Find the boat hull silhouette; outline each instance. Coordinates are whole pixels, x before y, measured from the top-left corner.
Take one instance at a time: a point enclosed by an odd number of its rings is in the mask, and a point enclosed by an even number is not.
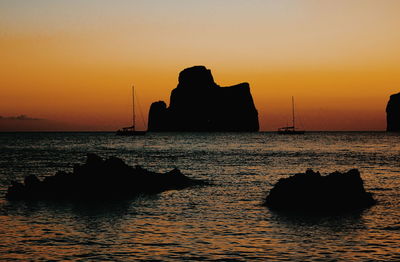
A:
[[[116,134],[116,135],[121,136],[142,136],[146,134],[148,132],[146,131],[138,131],[133,129],[135,128],[129,127],[127,128],[123,128],[117,131]]]
[[[301,134],[305,134],[305,131],[295,130],[278,130],[278,132],[276,133],[281,134],[294,135]]]

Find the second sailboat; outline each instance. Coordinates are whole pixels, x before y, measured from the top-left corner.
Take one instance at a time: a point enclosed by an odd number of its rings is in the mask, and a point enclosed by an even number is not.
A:
[[[135,98],[134,86],[132,86],[132,100],[133,98],[132,111],[133,114],[132,119],[132,126],[128,127],[123,127],[125,128],[119,129],[116,133],[116,135],[125,136],[136,136],[145,135],[147,131],[140,131],[136,130],[135,125]]]
[[[295,125],[295,112],[294,101],[294,97],[292,97],[292,126],[288,126],[284,127],[278,129],[278,134],[303,134],[306,132],[303,130],[296,130]]]

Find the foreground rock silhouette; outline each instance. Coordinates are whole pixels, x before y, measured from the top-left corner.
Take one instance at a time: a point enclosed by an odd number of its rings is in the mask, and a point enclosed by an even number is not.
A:
[[[94,154],[88,154],[86,163],[81,165],[75,165],[72,173],[58,172],[53,176],[45,177],[42,182],[35,175],[29,175],[24,179],[24,183],[14,182],[8,189],[6,196],[7,200],[56,200],[103,199],[129,199],[142,194],[154,194],[173,189],[181,189],[192,186],[205,184],[206,182],[189,178],[182,174],[177,168],[164,174],[157,173],[145,170],[139,166],[133,167],[127,165],[121,159],[114,157],[105,160]]]
[[[280,179],[271,190],[265,200],[264,204],[272,210],[287,211],[322,214],[335,214],[348,212],[369,207],[375,204],[372,194],[365,191],[358,169],[353,169],[345,173],[335,172],[325,176],[321,176],[319,172],[315,172],[310,169],[303,173],[296,174],[287,178]]]
[[[386,108],[387,118],[387,131],[394,132],[400,132],[400,93],[396,94],[391,95]]]
[[[248,82],[228,87],[221,87],[215,83],[210,70],[203,66],[195,66],[193,67],[184,69],[179,75],[179,82],[177,86],[171,93],[169,108],[164,101],[154,102],[151,106],[149,111],[148,130],[157,132],[166,131],[237,131],[241,132],[245,131],[250,132],[259,130],[258,113],[255,107]]]

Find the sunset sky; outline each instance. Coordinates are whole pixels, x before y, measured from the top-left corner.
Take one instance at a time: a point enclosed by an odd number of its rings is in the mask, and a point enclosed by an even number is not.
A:
[[[38,0],[32,1],[0,0],[0,117],[0,130],[113,130],[131,124],[131,84],[135,85],[141,108],[146,119],[151,101],[165,100],[169,105],[169,94],[176,86],[181,69],[195,65],[204,65],[211,70],[216,81],[221,87],[249,81],[260,120],[261,130],[272,131],[285,124],[290,119],[291,96],[295,96],[300,127],[310,130],[382,130],[386,129],[385,110],[389,95],[400,92],[400,0],[337,0],[333,1],[269,0],[204,0],[200,1],[182,0],[105,1],[99,0],[76,1]],[[14,119],[19,115],[27,115],[26,119]],[[138,121],[139,130],[144,128],[142,122]]]

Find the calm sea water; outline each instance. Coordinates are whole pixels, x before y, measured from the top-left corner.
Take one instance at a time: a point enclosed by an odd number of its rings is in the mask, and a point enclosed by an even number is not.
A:
[[[371,133],[339,133],[308,133],[302,136],[284,136],[271,133],[225,133],[149,134],[143,137],[118,137],[111,133],[0,133],[0,260],[122,260],[219,260],[223,261],[308,260],[322,261],[331,260],[365,260],[400,261],[400,135],[379,132]],[[22,180],[27,174],[35,174],[41,177],[54,174],[58,170],[71,171],[73,164],[83,162],[87,152],[94,152],[104,157],[117,155],[131,165],[139,164],[153,171],[166,171],[176,167],[190,177],[210,180],[215,185],[178,191],[170,191],[129,201],[111,202],[56,203],[42,202],[7,202],[4,197],[9,182],[15,179]],[[273,212],[260,205],[268,191],[279,178],[298,172],[304,172],[308,167],[323,173],[359,168],[367,190],[373,193],[379,204],[362,212],[338,217],[313,218],[301,216],[287,216]]]

